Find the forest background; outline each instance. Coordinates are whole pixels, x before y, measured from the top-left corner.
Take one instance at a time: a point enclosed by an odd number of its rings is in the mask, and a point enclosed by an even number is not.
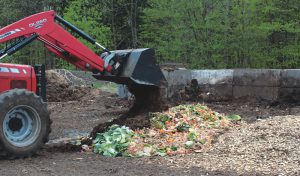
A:
[[[133,48],[154,48],[156,52],[156,57],[159,63],[183,63],[187,68],[196,69],[243,68],[300,68],[300,0],[294,0],[20,0],[0,0],[1,4],[0,11],[0,26],[2,27],[35,13],[48,10],[55,10],[61,16],[95,38],[103,45],[107,46],[111,50]],[[44,48],[42,44],[36,41],[15,54],[5,59],[4,62],[28,64],[44,64],[49,68],[61,68],[74,69],[71,65],[65,61],[56,57]],[[100,50],[81,39],[79,39],[100,55]]]

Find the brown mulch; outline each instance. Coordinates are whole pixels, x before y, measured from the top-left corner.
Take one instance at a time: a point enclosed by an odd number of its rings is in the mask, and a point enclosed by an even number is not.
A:
[[[178,168],[187,168],[200,167],[210,171],[225,170],[233,170],[240,174],[253,173],[268,175],[299,175],[300,173],[300,122],[300,116],[279,116],[261,120],[259,120],[252,124],[244,123],[241,126],[227,132],[220,136],[212,149],[206,153],[186,155],[155,159],[153,162],[158,162],[163,165],[167,165]]]

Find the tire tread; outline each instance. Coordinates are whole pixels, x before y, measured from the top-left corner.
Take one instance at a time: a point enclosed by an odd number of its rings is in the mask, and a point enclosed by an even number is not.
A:
[[[29,153],[23,154],[15,154],[11,152],[8,151],[4,146],[1,140],[0,141],[0,157],[2,158],[11,159],[24,158],[33,156],[45,143],[49,141],[49,135],[51,131],[51,127],[52,121],[50,118],[50,113],[47,109],[47,103],[44,102],[40,96],[38,96],[32,92],[28,91],[24,89],[14,89],[0,93],[0,108],[4,104],[17,97],[19,97],[24,96],[38,101],[38,103],[42,105],[41,108],[43,108],[44,112],[46,112],[45,117],[47,122],[46,123],[46,127],[45,127],[47,131],[43,137],[42,142],[38,142],[38,145],[37,150],[28,152]]]

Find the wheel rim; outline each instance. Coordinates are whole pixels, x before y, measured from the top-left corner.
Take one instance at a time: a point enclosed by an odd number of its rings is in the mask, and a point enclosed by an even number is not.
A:
[[[4,135],[7,141],[11,144],[17,147],[25,147],[30,145],[35,142],[38,137],[41,130],[41,123],[40,118],[36,110],[31,107],[24,105],[20,105],[11,109],[6,115],[3,122],[3,129]]]

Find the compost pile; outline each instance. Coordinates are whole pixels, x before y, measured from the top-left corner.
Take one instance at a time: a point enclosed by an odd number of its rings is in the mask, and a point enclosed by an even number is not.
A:
[[[228,117],[213,111],[206,106],[201,104],[190,104],[188,105],[180,105],[163,112],[151,113],[149,115],[151,126],[147,128],[132,130],[125,126],[113,125],[105,132],[97,134],[93,141],[92,147],[90,148],[85,145],[82,146],[83,150],[93,150],[94,152],[113,157],[118,156],[140,157],[145,156],[161,156],[202,152],[206,151],[211,148],[213,142],[219,134],[237,124],[236,122],[240,120],[240,116],[234,115]]]
[[[46,72],[47,86],[46,84],[47,92],[47,100],[51,102],[58,102],[73,101],[77,101],[81,99],[86,96],[89,96],[92,88],[88,87],[72,86],[68,81],[68,80],[64,75],[59,73],[54,70],[49,70]]]

